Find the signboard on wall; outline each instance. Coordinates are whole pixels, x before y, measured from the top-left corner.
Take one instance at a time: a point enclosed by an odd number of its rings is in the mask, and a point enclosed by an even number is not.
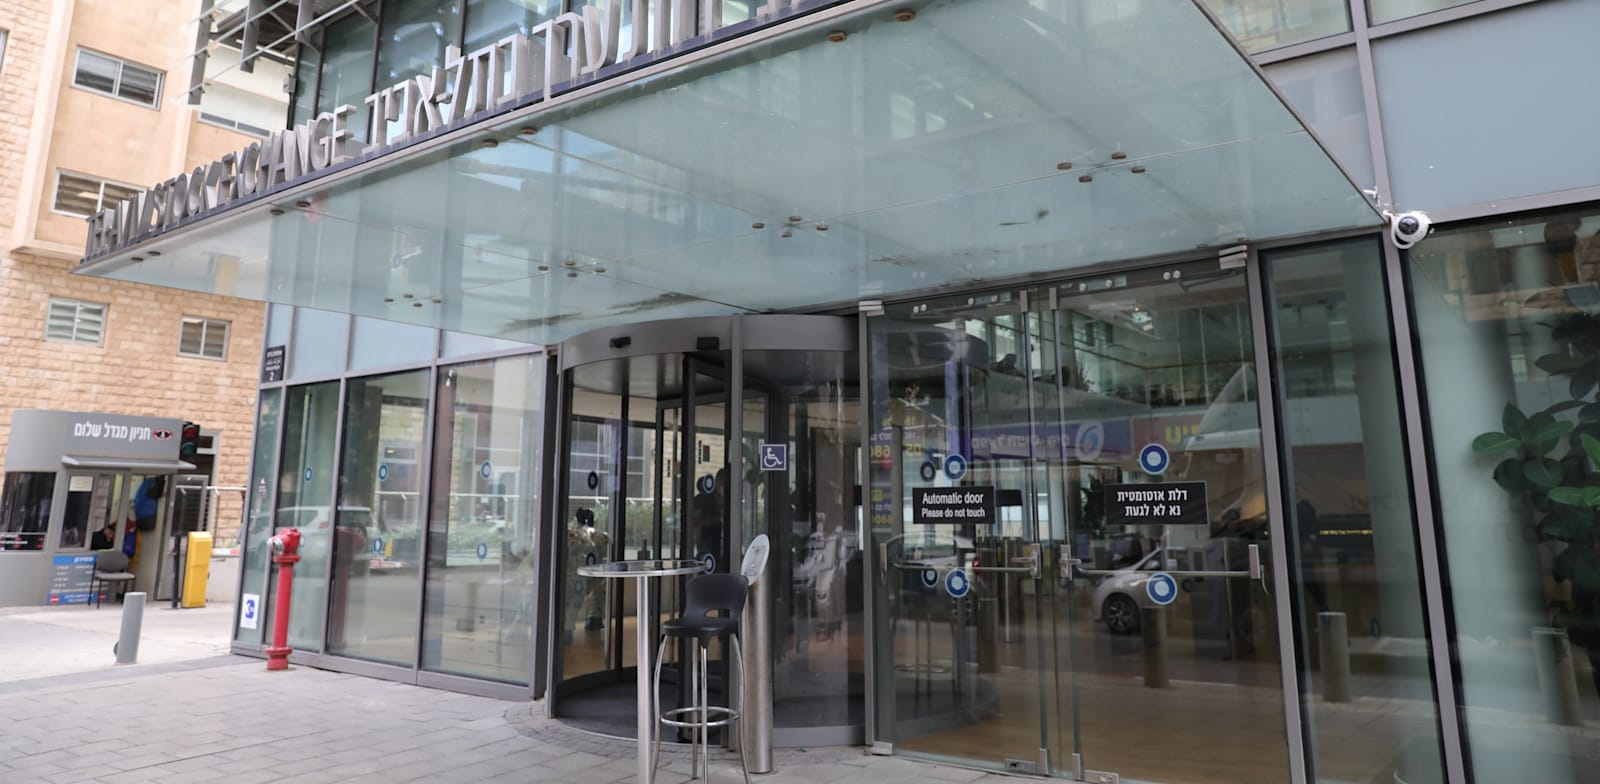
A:
[[[963,486],[959,487],[917,487],[912,489],[912,521],[917,524],[963,524],[992,525],[995,521],[995,488],[991,486]]]
[[[283,381],[286,356],[286,347],[282,345],[267,347],[263,354],[261,373],[261,383],[274,383]]]
[[[1207,525],[1209,521],[1205,482],[1201,481],[1105,485],[1104,492],[1105,517],[1107,525]]]
[[[96,560],[96,555],[65,555],[53,557],[49,592],[47,600],[49,605],[88,603],[92,600],[92,584]]]

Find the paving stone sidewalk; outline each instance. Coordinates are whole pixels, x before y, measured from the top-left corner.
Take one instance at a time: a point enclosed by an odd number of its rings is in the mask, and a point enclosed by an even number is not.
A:
[[[477,697],[300,667],[269,674],[260,660],[227,656],[12,681],[0,687],[0,783],[102,784],[280,783],[385,782],[605,784],[635,779],[634,743],[591,736],[543,718],[543,706]],[[761,784],[889,784],[916,779],[965,784],[993,778],[980,772],[867,755],[862,749],[828,749],[778,752],[776,772],[756,779]],[[688,780],[686,756],[676,753],[664,756],[659,782],[675,784]],[[713,758],[712,784],[738,784],[742,781],[732,758],[723,753]]]

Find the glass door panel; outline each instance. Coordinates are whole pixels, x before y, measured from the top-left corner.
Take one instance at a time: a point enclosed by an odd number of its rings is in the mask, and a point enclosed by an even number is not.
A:
[[[880,545],[892,655],[880,663],[895,750],[1000,769],[1098,780],[1101,772],[1151,782],[1282,782],[1288,777],[1274,603],[1266,590],[1268,530],[1249,300],[1244,270],[1223,270],[1213,262],[1149,269],[1020,292],[1000,292],[905,304],[872,321],[875,428],[872,459],[873,534]],[[932,523],[922,499],[955,490],[993,496],[992,516],[975,523]]]
[[[420,548],[424,515],[422,489],[425,479],[420,458],[424,455],[431,373],[425,370],[350,380],[347,384],[338,502],[333,542],[333,565],[327,636],[328,652],[410,666],[416,659],[417,614],[421,571]]]
[[[1062,680],[1072,687],[1056,694],[1079,716],[1075,738],[1057,735],[1056,748],[1076,750],[1075,771],[1112,771],[1127,779],[1162,782],[1282,782],[1288,777],[1275,611],[1266,580],[1269,525],[1254,372],[1251,316],[1244,269],[1222,270],[1212,261],[1137,271],[1088,282],[1071,282],[1035,299],[1056,301],[1052,340],[1061,352],[1053,373],[1058,392],[1062,495],[1073,500],[1066,542],[1078,563],[1054,609],[1070,654]],[[1162,754],[1150,753],[1151,738],[1161,738]]]

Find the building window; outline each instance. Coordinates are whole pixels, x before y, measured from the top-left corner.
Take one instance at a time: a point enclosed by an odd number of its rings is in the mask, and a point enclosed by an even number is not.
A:
[[[49,308],[45,330],[45,339],[97,345],[102,343],[107,305],[103,303],[97,303],[52,297],[49,302]]]
[[[8,40],[8,31],[4,29],[0,29],[0,67],[3,67],[6,48]]]
[[[163,76],[161,72],[121,60],[117,58],[83,49],[78,49],[73,84],[77,87],[123,99],[152,108],[158,107],[161,83]]]
[[[119,202],[133,199],[141,189],[135,187],[102,180],[87,176],[58,171],[53,209],[57,212],[80,217],[90,217],[105,207]]]
[[[222,360],[226,359],[226,351],[229,326],[229,322],[221,320],[184,316],[182,320],[178,354],[182,356]]]

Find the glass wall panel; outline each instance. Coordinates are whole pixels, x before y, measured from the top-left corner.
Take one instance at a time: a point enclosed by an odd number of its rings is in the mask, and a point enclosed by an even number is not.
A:
[[[435,0],[388,0],[383,5],[376,60],[374,89],[385,88],[416,75],[430,73],[433,67],[444,67],[446,46],[458,45],[461,33],[460,7],[458,3]],[[390,135],[400,131],[400,120],[388,122]]]
[[[545,359],[541,354],[454,366],[440,371],[429,513],[422,666],[427,669],[527,684],[531,667],[534,573],[539,563],[535,546],[539,513]]]
[[[1379,24],[1465,4],[1475,0],[1369,0],[1369,16],[1372,24]]]
[[[291,100],[290,126],[296,125],[312,117],[314,112],[317,81],[321,63],[321,54],[316,45],[303,45],[297,48],[298,54],[295,66],[295,85]],[[319,30],[312,32],[313,41],[320,44],[322,33]]]
[[[272,515],[274,496],[273,470],[278,456],[283,388],[261,390],[255,432],[245,529],[240,533],[243,547],[241,559],[242,578],[239,608],[241,622],[237,628],[235,639],[241,642],[261,643],[267,624],[262,621],[270,554],[266,542],[273,532]],[[255,606],[247,606],[247,595],[255,596]],[[244,615],[251,611],[256,615],[254,623]]]
[[[1593,185],[1600,166],[1600,145],[1593,143],[1594,129],[1600,126],[1600,102],[1590,100],[1592,75],[1600,72],[1600,48],[1594,45],[1595,31],[1600,30],[1600,3],[1583,0],[1550,0],[1373,41],[1372,51],[1395,203],[1409,207],[1433,210]],[[1417,89],[1418,74],[1449,74],[1429,82],[1426,89]]]
[[[6,474],[0,501],[0,551],[43,551],[48,528],[55,487],[56,472],[13,472]]]
[[[1600,206],[1445,229],[1410,251],[1410,278],[1431,438],[1437,506],[1447,559],[1449,598],[1453,605],[1460,686],[1472,768],[1478,781],[1535,781],[1552,784],[1592,781],[1600,762],[1600,527],[1596,524],[1600,503],[1600,420]]]
[[[428,369],[348,381],[341,464],[327,639],[329,652],[406,665],[415,662],[419,605],[420,549],[423,518],[423,465],[430,389]]]
[[[1263,69],[1293,107],[1359,186],[1370,186],[1374,181],[1370,136],[1354,46],[1267,65]]]
[[[1248,52],[1259,52],[1341,33],[1351,29],[1345,0],[1206,0],[1206,4]]]
[[[532,28],[559,12],[560,4],[554,0],[467,0],[463,51],[471,52],[514,33],[529,34]]]
[[[323,50],[317,105],[317,112],[330,111],[338,106],[347,104],[356,107],[357,112],[349,118],[348,127],[354,138],[363,141],[367,139],[367,114],[369,110],[364,99],[372,90],[375,46],[375,30],[372,21],[363,13],[350,13],[327,27],[324,34],[325,46]]]
[[[343,371],[348,340],[348,326],[350,318],[347,314],[307,308],[296,308],[292,346],[288,349],[290,379],[335,375]]]
[[[278,484],[274,531],[295,526],[301,533],[300,560],[295,568],[288,640],[289,644],[298,650],[321,651],[322,631],[327,605],[327,570],[333,530],[332,504],[335,470],[335,445],[339,407],[339,381],[289,388],[285,407],[283,451]]]
[[[436,339],[434,329],[421,326],[358,316],[353,318],[351,324],[351,344],[349,366],[352,371],[367,369],[388,369],[406,365],[428,363],[434,354]]]
[[[743,541],[768,532],[772,548],[766,576],[773,601],[772,684],[775,726],[795,727],[858,725],[864,721],[864,626],[862,597],[863,559],[856,503],[860,450],[858,358],[854,352],[773,350],[744,353],[743,493]],[[786,444],[787,467],[782,471],[761,465],[762,444]]]
[[[1312,765],[1319,781],[1443,781],[1409,483],[1380,242],[1374,237],[1270,254],[1266,257],[1274,377],[1277,389],[1292,580],[1297,590],[1294,621],[1301,644],[1298,654]]]

